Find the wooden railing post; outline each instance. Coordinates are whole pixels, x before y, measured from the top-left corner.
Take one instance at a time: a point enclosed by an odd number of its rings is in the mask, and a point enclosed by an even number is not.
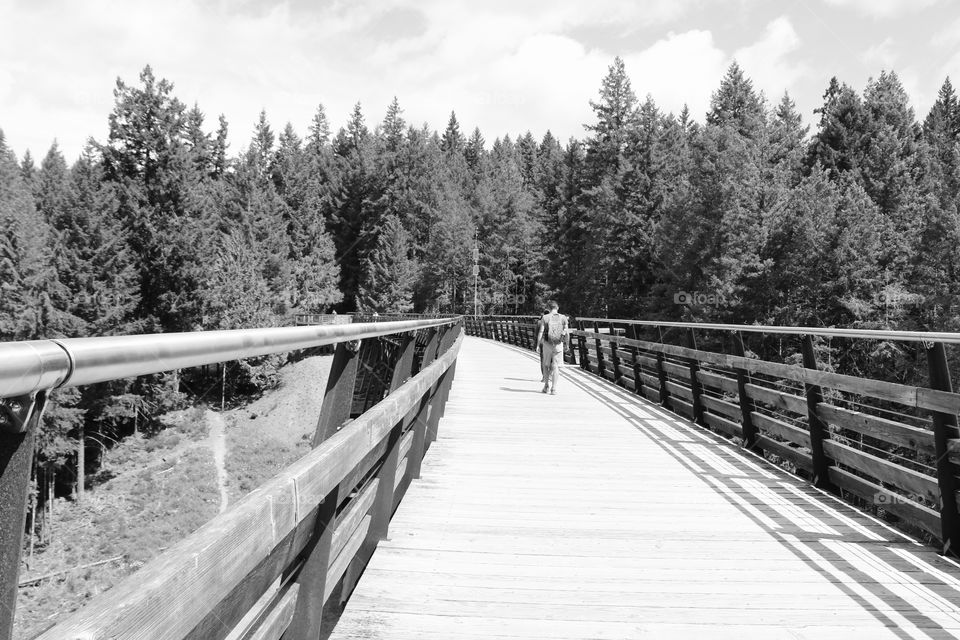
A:
[[[0,513],[5,514],[0,526],[0,619],[0,640],[11,640],[13,633],[14,615],[19,588],[18,581],[26,520],[31,469],[33,461],[35,436],[47,399],[47,391],[41,391],[30,397],[23,397],[2,401],[0,408]]]
[[[315,640],[319,638],[325,602],[326,585],[330,565],[331,545],[336,525],[336,515],[339,502],[339,487],[321,501],[319,505],[312,541],[305,551],[305,559],[296,578],[299,588],[293,617],[283,636],[284,640]]]
[[[316,447],[338,430],[350,416],[359,361],[360,341],[338,342],[328,377],[319,419],[312,445]]]
[[[593,323],[593,330],[597,335],[595,339],[595,344],[597,360],[597,375],[604,377],[605,368],[602,347],[602,341],[599,334],[599,325],[595,320]]]
[[[957,469],[950,459],[948,441],[959,438],[957,418],[956,414],[936,411],[932,413],[932,421],[936,459],[937,477],[940,496],[940,515],[942,535],[942,554],[960,556],[960,514],[958,514],[957,495],[960,483],[956,478]],[[925,345],[928,364],[931,388],[941,391],[953,392],[945,346],[941,341],[930,345]]]
[[[395,364],[392,377],[390,389],[391,393],[398,388],[407,380],[412,376],[414,361],[416,342],[416,332],[408,332],[398,336],[400,343],[400,353]]]
[[[634,344],[629,347],[631,355],[631,363],[634,377],[635,393],[639,395],[643,395],[643,389],[644,383],[641,375],[642,371],[639,361],[639,350]],[[630,324],[626,327],[628,337],[633,340],[638,340],[636,325]]]
[[[580,365],[583,370],[589,371],[588,349],[587,344],[586,337],[582,335],[579,335],[577,341],[578,348],[580,359]],[[582,321],[578,321],[578,331],[585,331],[585,323]]]
[[[622,376],[620,372],[620,361],[618,349],[618,345],[616,341],[616,325],[611,321],[608,325],[610,333],[610,338],[609,342],[611,351],[611,364],[613,372],[613,381],[614,385],[621,386],[622,380]]]
[[[828,437],[827,428],[817,413],[817,405],[823,401],[822,391],[819,385],[804,383],[808,417],[808,428],[811,444],[811,453],[814,477],[812,481],[815,486],[822,489],[835,491],[829,477],[829,469],[831,462],[826,456],[823,446],[823,441]],[[814,371],[818,370],[816,355],[812,336],[804,334],[802,338],[802,358],[804,367]]]
[[[424,456],[432,441],[430,434],[432,421],[439,419],[438,410],[435,406],[434,398],[440,387],[439,379],[425,395],[426,408],[417,416],[423,419],[422,445],[416,441],[421,436],[415,432],[414,446],[419,445],[422,451],[420,458]],[[425,351],[421,370],[426,368],[430,364],[440,355],[443,336],[441,330],[437,329],[432,333]],[[416,473],[419,474],[420,460],[415,465],[417,469]]]
[[[410,479],[416,479],[420,477],[423,458],[426,452],[429,423],[432,405],[432,389],[424,396],[414,417],[413,426],[414,437],[408,456],[408,471]]]
[[[703,403],[701,399],[702,393],[702,386],[698,378],[699,362],[696,357],[691,357],[688,362],[690,375],[690,380],[692,395],[692,409],[694,421],[701,426],[706,426],[704,415]],[[687,332],[687,344],[689,349],[697,350],[697,343],[694,329],[690,328]]]
[[[745,449],[758,449],[757,440],[758,431],[752,420],[752,413],[754,409],[754,405],[746,390],[746,386],[750,381],[749,374],[746,369],[738,367],[735,371],[737,383],[739,405],[741,412],[741,426]],[[735,355],[742,358],[747,356],[742,335],[738,330],[731,333],[733,344],[733,350]]]
[[[669,398],[670,394],[667,385],[668,377],[664,365],[665,357],[663,351],[658,351],[656,355],[657,375],[659,382],[659,392],[661,405],[670,410]],[[658,326],[658,333],[660,337],[660,344],[664,345],[662,329]]]

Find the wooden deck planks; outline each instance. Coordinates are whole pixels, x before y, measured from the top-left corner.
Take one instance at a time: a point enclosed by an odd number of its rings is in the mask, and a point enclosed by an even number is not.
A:
[[[539,394],[539,367],[531,354],[497,343],[470,337],[464,344],[439,438],[424,460],[421,479],[413,483],[391,523],[389,540],[382,542],[332,634],[332,639],[481,638],[960,638],[960,567],[877,521],[652,404],[574,368],[565,366],[557,397]]]

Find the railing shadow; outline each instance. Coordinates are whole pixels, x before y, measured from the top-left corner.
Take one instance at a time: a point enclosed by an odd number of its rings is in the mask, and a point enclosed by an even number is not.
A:
[[[741,449],[724,437],[694,424],[625,389],[575,367],[563,367],[563,382],[576,386],[635,426],[665,453],[703,482],[705,490],[721,497],[785,549],[900,638],[960,638],[960,566],[882,522],[867,515],[840,500],[810,486],[761,457]],[[524,349],[503,345],[529,358],[533,367],[537,357]]]

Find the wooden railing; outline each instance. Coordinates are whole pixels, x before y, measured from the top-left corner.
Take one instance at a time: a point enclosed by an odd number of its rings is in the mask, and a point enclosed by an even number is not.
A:
[[[579,318],[573,322],[572,341],[580,367],[741,443],[746,448],[787,467],[824,490],[840,494],[865,508],[879,510],[909,531],[937,540],[943,553],[960,555],[960,434],[957,429],[960,395],[952,391],[945,345],[960,344],[960,334],[702,324]],[[823,340],[896,344],[901,350],[912,344],[926,360],[925,387],[829,371],[817,354],[825,351]],[[518,344],[527,346],[529,320],[509,317],[466,318],[467,333]]]
[[[466,335],[488,338],[533,351],[537,350],[536,344],[539,316],[464,316]],[[570,348],[566,348],[564,354],[565,361],[569,363],[576,363],[576,351]]]
[[[45,342],[0,344],[0,356],[11,355],[27,378],[0,374],[0,393],[13,391],[37,394],[37,386],[63,384],[100,365],[99,379],[119,370],[141,373],[158,368],[158,362],[189,366],[230,354],[231,360],[253,350],[262,353],[337,343],[311,452],[116,586],[38,637],[42,640],[171,639],[317,639],[324,606],[339,584],[342,599],[348,596],[379,541],[385,537],[393,513],[411,481],[419,477],[422,457],[435,438],[453,376],[463,332],[460,318],[328,327],[303,327],[243,332],[213,332],[194,343],[194,350],[163,348],[171,336],[154,336],[151,356],[135,367],[136,349],[126,351],[126,363],[118,369],[103,368],[104,359],[112,354],[122,360],[125,352],[110,345],[145,346],[140,339],[100,339],[99,357],[83,357],[81,346],[64,340],[46,351],[35,348]],[[0,637],[11,637],[13,601],[8,600],[8,617],[0,620]],[[53,376],[60,354],[69,370]],[[8,415],[16,415],[23,402],[7,404]],[[358,391],[362,387],[362,413],[356,414]]]

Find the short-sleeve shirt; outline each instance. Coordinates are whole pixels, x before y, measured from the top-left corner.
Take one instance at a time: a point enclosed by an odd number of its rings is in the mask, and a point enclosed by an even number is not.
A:
[[[542,330],[543,336],[541,340],[547,343],[547,335],[549,323],[548,318],[553,314],[547,313],[538,320],[540,328],[538,331]],[[558,314],[562,321],[563,331],[565,337],[569,329],[567,316],[558,313]]]

